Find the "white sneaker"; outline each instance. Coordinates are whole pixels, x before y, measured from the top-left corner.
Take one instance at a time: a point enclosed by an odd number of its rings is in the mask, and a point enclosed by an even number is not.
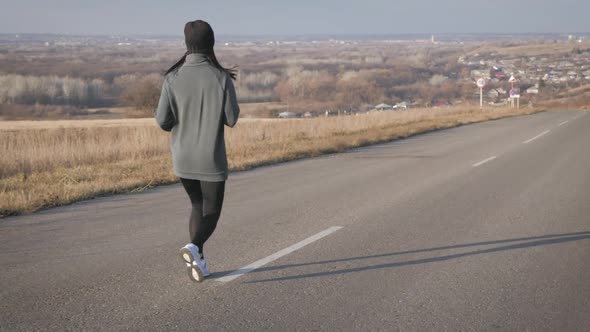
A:
[[[209,276],[210,274],[207,267],[207,262],[203,259],[200,258],[199,251],[197,246],[191,243],[187,244],[187,245],[180,249],[181,258],[186,265],[189,276],[190,279],[197,282],[202,282],[206,276]]]
[[[201,269],[203,273],[203,276],[206,277],[210,276],[210,273],[208,269],[208,265],[206,259],[204,258],[200,260],[201,262]]]

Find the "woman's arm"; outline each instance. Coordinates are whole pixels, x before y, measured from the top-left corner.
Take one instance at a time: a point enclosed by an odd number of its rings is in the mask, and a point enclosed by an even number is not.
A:
[[[230,127],[234,127],[238,120],[240,111],[234,86],[231,78],[227,74],[226,81],[226,85],[224,99],[224,124]]]
[[[158,124],[163,130],[167,131],[171,131],[177,122],[171,107],[170,99],[168,89],[168,84],[165,78],[162,88],[161,94],[158,105],[154,113],[155,118]]]

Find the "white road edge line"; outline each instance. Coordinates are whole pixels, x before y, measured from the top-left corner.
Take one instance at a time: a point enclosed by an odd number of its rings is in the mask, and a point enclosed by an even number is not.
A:
[[[568,123],[570,121],[568,120],[562,122],[557,126],[559,127]]]
[[[523,142],[523,144],[527,144],[547,134],[551,131],[549,130],[547,130],[542,133],[530,139]]]
[[[265,265],[304,247],[343,228],[342,226],[333,226],[301,241],[291,246],[281,250],[271,255],[261,259],[237,270],[218,278],[214,279],[216,281],[226,283],[234,280]]]
[[[497,158],[497,156],[493,156],[491,157],[490,157],[486,159],[476,163],[471,166],[475,167],[478,167]]]

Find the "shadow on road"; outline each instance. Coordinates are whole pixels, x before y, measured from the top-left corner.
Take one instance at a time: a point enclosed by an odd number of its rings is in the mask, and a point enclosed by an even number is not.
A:
[[[518,238],[453,245],[429,248],[366,256],[353,257],[338,259],[296,264],[273,266],[261,268],[253,272],[261,272],[286,269],[297,267],[315,265],[379,258],[410,254],[481,246],[517,242],[523,242],[508,245],[485,249],[479,249],[474,251],[406,261],[380,264],[314,273],[283,277],[249,281],[248,283],[253,283],[290,280],[319,277],[379,269],[392,268],[438,262],[471,256],[511,250],[542,246],[569,242],[590,239],[590,231],[556,234],[522,238]],[[216,273],[216,276],[221,276],[229,272]]]

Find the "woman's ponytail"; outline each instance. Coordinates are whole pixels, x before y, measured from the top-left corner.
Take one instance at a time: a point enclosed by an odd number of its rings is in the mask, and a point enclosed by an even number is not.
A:
[[[184,54],[178,62],[177,62],[171,67],[166,71],[165,75],[167,75],[170,73],[175,71],[185,63],[188,52]]]
[[[223,67],[218,61],[213,50],[211,50],[207,55],[211,64],[220,70],[227,73],[231,78],[231,79],[236,80],[237,76],[237,72],[236,67],[228,68]]]

